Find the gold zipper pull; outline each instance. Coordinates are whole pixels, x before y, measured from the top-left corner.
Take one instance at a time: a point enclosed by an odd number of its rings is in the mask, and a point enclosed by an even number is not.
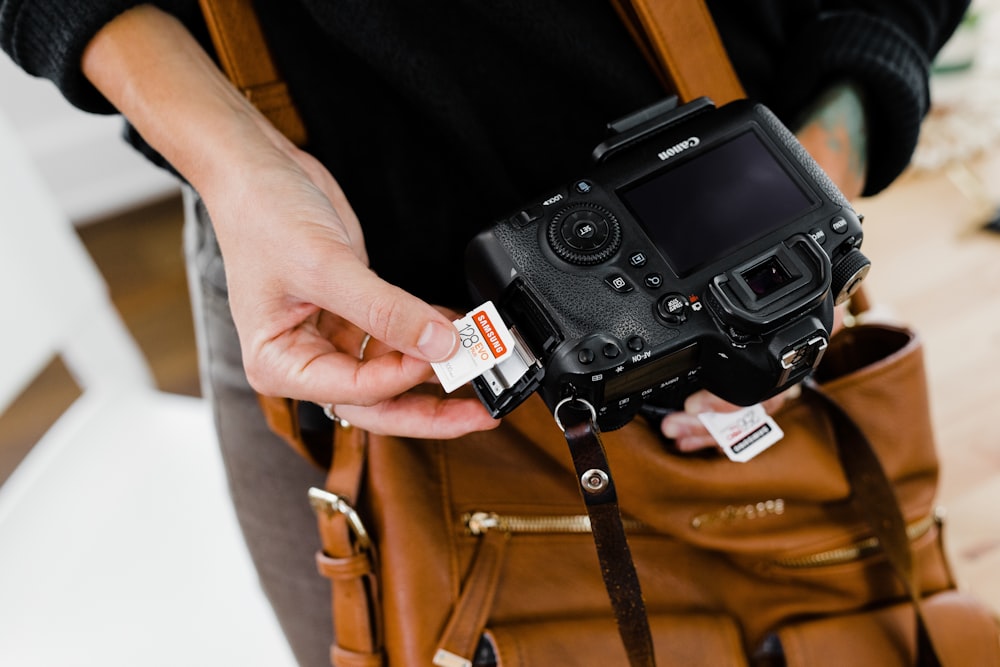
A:
[[[499,516],[495,513],[491,512],[474,512],[465,516],[465,523],[470,534],[478,536],[484,534],[490,530],[497,528],[500,524]]]

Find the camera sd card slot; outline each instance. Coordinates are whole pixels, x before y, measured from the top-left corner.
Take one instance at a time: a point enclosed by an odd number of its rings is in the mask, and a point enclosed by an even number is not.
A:
[[[559,328],[541,304],[539,299],[520,275],[509,286],[498,303],[506,321],[518,323],[519,338],[525,345],[520,346],[532,351],[534,356],[543,360],[557,348],[564,340]]]
[[[504,417],[540,388],[545,372],[544,368],[531,352],[517,330],[512,327],[510,332],[514,342],[513,354],[472,381],[473,388],[481,401],[494,418]]]
[[[539,362],[529,350],[516,329],[512,327],[510,332],[515,342],[512,355],[492,368],[484,372],[481,376],[482,380],[490,389],[495,396],[499,396],[504,392],[516,386],[519,381],[534,367],[540,368]]]
[[[544,372],[542,365],[529,348],[517,330],[506,326],[502,317],[492,302],[487,302],[453,322],[462,343],[454,355],[446,361],[433,363],[432,366],[445,391],[449,393],[471,381],[476,392],[493,417],[500,417],[508,413],[539,388]]]

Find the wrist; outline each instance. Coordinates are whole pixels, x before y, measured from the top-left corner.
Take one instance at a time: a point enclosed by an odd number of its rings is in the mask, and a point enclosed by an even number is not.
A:
[[[804,115],[796,131],[798,139],[834,182],[849,199],[859,196],[864,188],[867,172],[867,121],[860,89],[846,82],[827,89]]]
[[[204,196],[224,188],[232,181],[233,164],[250,165],[278,157],[292,147],[230,83],[179,20],[151,5],[140,5],[119,15],[94,36],[84,53],[81,64],[85,75],[129,121],[147,143],[155,149]]]

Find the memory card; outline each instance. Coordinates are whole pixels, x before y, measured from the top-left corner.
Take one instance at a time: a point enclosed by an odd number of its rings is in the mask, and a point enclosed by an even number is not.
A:
[[[446,361],[433,363],[432,366],[445,391],[449,393],[489,370],[512,355],[515,347],[515,340],[493,303],[488,301],[453,322],[458,332],[461,344],[455,354]]]

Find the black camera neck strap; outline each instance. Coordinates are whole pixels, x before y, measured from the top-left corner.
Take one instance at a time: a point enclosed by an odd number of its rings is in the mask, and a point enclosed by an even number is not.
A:
[[[566,399],[555,408],[554,415],[567,441],[588,515],[605,585],[611,602],[617,624],[631,667],[656,667],[651,633],[640,584],[626,537],[614,484],[596,420],[596,413],[592,405],[579,399]]]

